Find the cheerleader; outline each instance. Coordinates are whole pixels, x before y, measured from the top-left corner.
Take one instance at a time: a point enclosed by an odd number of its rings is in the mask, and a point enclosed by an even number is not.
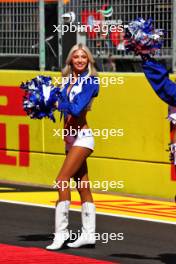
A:
[[[169,79],[169,75],[168,72],[164,66],[156,61],[156,60],[151,58],[149,55],[145,55],[141,54],[142,59],[143,61],[142,65],[144,73],[149,82],[156,93],[163,101],[172,106],[176,106],[176,83],[175,83]]]
[[[168,72],[164,66],[153,59],[148,55],[141,55],[143,62],[143,64],[142,64],[145,75],[151,85],[151,86],[156,93],[162,100],[168,104],[169,104],[168,109],[168,119],[171,123],[171,131],[173,135],[171,142],[170,149],[171,153],[170,154],[170,158],[172,162],[176,165],[176,84],[169,79],[169,75]]]
[[[82,207],[82,232],[76,241],[66,244],[70,247],[75,248],[87,245],[95,245],[95,207],[89,184],[82,185],[81,182],[88,183],[89,179],[88,178],[87,159],[94,150],[94,139],[92,131],[89,127],[86,118],[87,111],[89,111],[93,100],[98,95],[99,89],[99,84],[96,71],[94,67],[94,62],[93,57],[89,49],[84,44],[76,44],[70,51],[66,60],[66,65],[62,72],[62,79],[69,81],[64,82],[61,91],[61,96],[59,97],[57,106],[59,110],[64,117],[64,128],[70,131],[73,129],[77,131],[76,136],[71,135],[71,133],[64,138],[65,143],[66,157],[58,175],[56,180],[59,194],[59,199],[56,206],[55,217],[55,236],[51,245],[47,246],[47,249],[52,250],[56,250],[61,248],[66,243],[69,238],[68,226],[69,222],[68,218],[71,195],[69,185],[70,179],[73,177],[77,184],[77,189],[80,196]]]
[[[176,164],[176,107],[170,106],[168,108],[168,119],[170,122],[171,136],[172,134],[171,138],[170,151],[170,157],[171,163],[172,161],[175,166]]]
[[[153,26],[153,19],[144,20],[143,18],[138,18],[130,22],[126,29],[125,38],[125,47],[126,51],[131,52],[131,50],[135,54],[141,56],[143,62],[142,65],[145,75],[154,90],[160,98],[168,104],[172,106],[176,106],[176,84],[169,79],[168,72],[163,65],[159,63],[154,59],[150,57],[150,53],[152,55],[161,49],[163,42],[164,31],[161,29],[155,29]]]
[[[144,73],[151,86],[158,96],[165,102],[169,105],[169,109],[168,120],[171,121],[171,131],[173,135],[171,146],[171,157],[174,161],[175,166],[176,164],[176,83],[172,82],[169,78],[169,74],[165,67],[154,59],[150,57],[150,53],[152,55],[161,49],[163,42],[164,31],[161,29],[155,29],[153,26],[153,19],[144,20],[143,18],[138,18],[130,22],[126,31],[125,40],[126,38],[125,46],[127,51],[133,51],[136,55],[140,55],[142,59],[142,65]]]

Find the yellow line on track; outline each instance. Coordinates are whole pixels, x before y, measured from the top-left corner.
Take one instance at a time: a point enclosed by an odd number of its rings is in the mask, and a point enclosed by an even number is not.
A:
[[[136,218],[156,220],[169,222],[176,223],[176,204],[171,202],[160,201],[129,197],[116,195],[102,194],[98,194],[94,193],[93,195],[97,210],[99,212],[112,215],[132,217]],[[0,193],[0,200],[4,200],[20,202],[32,204],[51,206],[54,206],[58,198],[57,192],[52,191],[34,192],[7,192]],[[76,191],[72,191],[72,201],[71,208],[80,210],[80,201],[78,193]]]

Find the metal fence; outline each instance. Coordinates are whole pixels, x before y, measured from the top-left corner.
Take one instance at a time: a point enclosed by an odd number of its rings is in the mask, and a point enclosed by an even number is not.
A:
[[[0,56],[32,56],[39,55],[39,1],[32,2],[6,1],[1,1],[0,4]]]
[[[163,57],[171,58],[172,56],[173,23],[173,2],[176,0],[108,0],[110,1],[104,0],[71,0],[68,4],[64,6],[64,12],[74,11],[76,15],[76,23],[83,21],[83,16],[86,17],[84,20],[87,24],[91,24],[93,20],[96,21],[97,19],[99,24],[106,24],[121,23],[125,26],[132,20],[136,19],[138,17],[143,17],[144,19],[153,18],[155,27],[164,29],[166,33],[164,40],[164,44],[160,55]],[[103,35],[102,32],[95,34],[87,34],[86,39],[86,43],[90,48],[95,57],[100,54],[105,58],[109,53],[116,57],[128,58],[132,57],[128,54],[128,56],[123,50],[123,33],[117,33],[111,34],[110,31],[107,35]]]
[[[133,58],[133,54],[127,54],[124,50],[124,32],[110,32],[109,27],[111,24],[118,25],[121,23],[124,26],[138,17],[142,17],[145,19],[152,17],[153,19],[155,27],[164,29],[166,33],[164,39],[164,45],[159,55],[162,58],[172,59],[173,70],[176,70],[176,0],[90,0],[69,0],[65,1],[61,0],[56,0],[58,3],[58,23],[62,23],[60,20],[62,13],[74,12],[76,18],[75,23],[93,26],[95,21],[100,27],[100,32],[94,33],[89,32],[85,33],[77,32],[77,41],[85,42],[89,48],[90,48],[95,58],[101,55],[102,58],[107,58],[111,53],[113,57],[127,59]],[[0,1],[0,56],[40,56],[40,68],[45,69],[45,30],[44,6],[45,0],[18,1],[14,0],[8,1]],[[109,25],[106,33],[101,29],[104,24]],[[61,53],[61,46],[59,52],[59,57]],[[63,43],[62,42],[59,38],[59,43]]]

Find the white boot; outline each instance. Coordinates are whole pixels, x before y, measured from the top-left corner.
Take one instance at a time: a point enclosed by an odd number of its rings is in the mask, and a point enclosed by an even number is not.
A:
[[[72,243],[69,243],[66,245],[72,248],[75,248],[87,245],[95,245],[96,240],[95,239],[95,230],[96,212],[94,203],[86,202],[82,204],[82,232],[81,234],[76,241]]]
[[[46,247],[46,249],[52,250],[56,250],[61,248],[66,240],[69,238],[69,233],[67,228],[68,226],[68,215],[69,211],[70,201],[66,200],[67,201],[62,201],[57,204],[55,214],[55,236],[52,244]]]

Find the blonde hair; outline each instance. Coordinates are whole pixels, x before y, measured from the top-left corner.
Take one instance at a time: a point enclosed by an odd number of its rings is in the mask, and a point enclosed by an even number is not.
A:
[[[62,77],[67,77],[72,73],[72,69],[71,62],[73,53],[79,49],[83,50],[87,55],[88,59],[88,75],[95,76],[97,76],[98,75],[96,70],[94,66],[95,61],[94,60],[91,52],[87,46],[81,43],[74,45],[69,52],[69,53],[66,60],[66,64],[62,71]]]

